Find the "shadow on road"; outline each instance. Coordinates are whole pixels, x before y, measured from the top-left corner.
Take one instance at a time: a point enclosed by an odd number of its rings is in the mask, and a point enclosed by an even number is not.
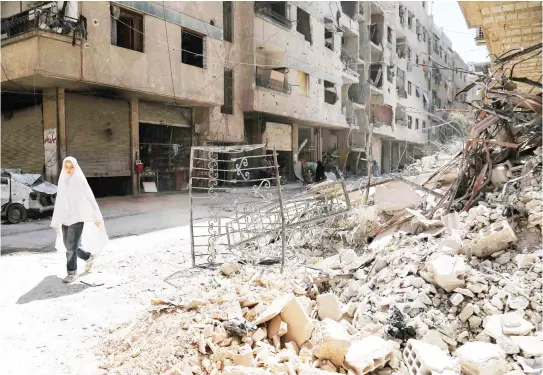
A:
[[[37,285],[18,299],[17,304],[24,304],[35,301],[51,299],[61,297],[78,293],[88,288],[90,286],[83,284],[66,284],[62,282],[62,279],[55,275],[51,275],[46,277]]]

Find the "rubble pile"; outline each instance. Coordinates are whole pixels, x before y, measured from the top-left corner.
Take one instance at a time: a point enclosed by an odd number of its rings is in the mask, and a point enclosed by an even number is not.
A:
[[[151,310],[135,322],[113,332],[103,347],[104,360],[101,366],[111,374],[165,374],[169,375],[214,374],[244,375],[255,374],[322,375],[333,373],[356,375],[373,374],[431,375],[500,375],[541,374],[543,370],[543,248],[541,242],[543,215],[541,124],[542,96],[515,92],[513,79],[483,75],[475,84],[482,86],[481,101],[469,103],[477,109],[470,137],[459,152],[421,161],[420,171],[436,168],[434,172],[408,177],[400,175],[373,179],[371,183],[349,191],[349,200],[366,203],[323,222],[315,221],[311,232],[320,234],[308,239],[303,236],[287,250],[304,261],[287,263],[283,274],[276,269],[230,263],[208,276],[213,282],[202,284],[193,295],[183,295],[181,300],[154,300]],[[522,56],[522,51],[507,57],[498,57],[496,61],[503,63]],[[326,194],[314,198],[325,202]],[[361,200],[366,190],[370,198]]]

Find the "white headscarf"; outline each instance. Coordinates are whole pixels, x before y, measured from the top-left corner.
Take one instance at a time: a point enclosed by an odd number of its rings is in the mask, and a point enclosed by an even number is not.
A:
[[[59,179],[56,200],[51,225],[57,232],[56,248],[60,251],[65,250],[62,234],[62,225],[68,226],[80,222],[93,225],[84,225],[84,230],[82,236],[82,246],[94,254],[101,252],[107,242],[107,236],[104,225],[104,221],[97,202],[84,174],[76,159],[72,157],[67,157],[62,164],[62,170]],[[68,161],[74,165],[74,172],[72,176],[68,175],[64,168],[64,164]],[[96,227],[95,222],[100,222],[100,228]]]

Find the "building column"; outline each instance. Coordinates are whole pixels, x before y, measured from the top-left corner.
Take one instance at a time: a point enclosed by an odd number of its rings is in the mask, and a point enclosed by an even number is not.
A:
[[[295,163],[298,161],[299,143],[299,126],[296,122],[292,126],[292,153],[293,163]]]
[[[68,155],[67,132],[66,122],[65,103],[65,88],[57,88],[57,100],[58,122],[58,140],[60,156],[61,161],[65,159]]]
[[[322,132],[322,128],[320,127],[318,128],[317,139],[317,143],[316,147],[317,151],[317,156],[316,161],[322,160],[323,151]]]
[[[43,113],[44,135],[44,153],[45,179],[46,181],[56,183],[61,167],[59,168],[60,161],[59,160],[58,135],[59,135],[58,128],[57,94],[57,88],[48,88],[43,90]]]
[[[338,166],[341,170],[345,170],[346,169],[346,165],[349,153],[349,137],[350,133],[348,129],[344,131],[339,131],[338,138],[338,147],[339,153]]]
[[[138,175],[135,171],[136,155],[137,152],[139,155],[139,102],[137,98],[132,98],[129,103],[130,115],[130,137],[131,163],[132,191],[133,195],[140,195],[140,188],[138,179]]]

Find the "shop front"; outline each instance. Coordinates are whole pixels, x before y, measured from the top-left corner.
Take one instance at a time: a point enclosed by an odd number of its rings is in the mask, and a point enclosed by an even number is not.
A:
[[[190,109],[185,108],[160,105],[149,103],[140,103],[139,141],[139,153],[137,157],[143,165],[143,170],[139,175],[140,192],[152,192],[180,191],[188,188],[190,163],[190,151],[192,143],[192,133]]]

